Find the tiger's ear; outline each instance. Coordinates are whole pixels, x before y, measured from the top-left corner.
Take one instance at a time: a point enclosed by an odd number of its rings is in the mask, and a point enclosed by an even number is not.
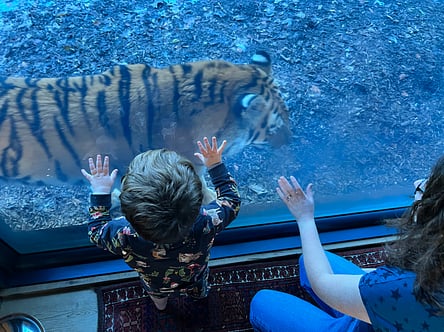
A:
[[[263,51],[258,51],[252,56],[251,60],[251,64],[258,66],[260,68],[268,75],[271,73],[271,58],[269,54],[267,52]]]

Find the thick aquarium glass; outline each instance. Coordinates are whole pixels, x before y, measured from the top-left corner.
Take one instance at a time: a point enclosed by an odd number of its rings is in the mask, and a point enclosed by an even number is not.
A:
[[[152,1],[39,0],[0,0],[0,228],[2,239],[20,253],[39,252],[90,245],[86,232],[89,187],[79,170],[88,167],[87,158],[98,153],[110,155],[112,168],[117,167],[121,176],[132,157],[146,149],[166,147],[179,151],[197,163],[192,153],[197,151],[196,139],[215,134],[220,141],[226,138],[231,146],[224,159],[232,175],[238,182],[243,203],[239,218],[229,227],[234,228],[290,221],[291,217],[275,191],[279,176],[295,176],[304,187],[311,181],[314,185],[317,217],[331,216],[409,206],[412,198],[414,179],[427,177],[430,168],[443,152],[444,70],[444,2],[436,0],[412,1],[359,1],[255,0],[233,1],[185,0]],[[223,60],[236,65],[254,63],[247,67],[233,67],[219,63],[195,64],[201,61]],[[266,64],[271,58],[271,72]]]

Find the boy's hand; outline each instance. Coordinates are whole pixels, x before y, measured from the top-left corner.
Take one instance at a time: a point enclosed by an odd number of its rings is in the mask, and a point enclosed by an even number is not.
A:
[[[115,180],[117,175],[117,169],[114,169],[109,175],[109,157],[105,155],[103,165],[102,167],[102,160],[101,155],[97,155],[96,165],[94,165],[93,157],[88,159],[89,163],[90,173],[86,172],[83,168],[81,172],[85,178],[90,182],[93,194],[110,194]]]
[[[212,137],[212,143],[211,147],[207,137],[204,137],[203,142],[199,141],[197,143],[200,153],[193,154],[200,159],[205,165],[208,168],[222,161],[222,153],[224,150],[227,142],[224,140],[218,149],[216,137]]]

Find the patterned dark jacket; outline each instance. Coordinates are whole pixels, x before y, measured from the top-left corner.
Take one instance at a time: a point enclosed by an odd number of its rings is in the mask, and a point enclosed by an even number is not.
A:
[[[91,195],[90,199],[91,203],[89,208],[90,218],[88,225],[88,235],[91,241],[98,246],[112,253],[123,257],[124,261],[139,274],[147,291],[152,295],[160,297],[166,296],[171,293],[184,293],[196,297],[205,297],[208,290],[206,283],[208,275],[208,263],[211,249],[215,236],[233,221],[237,216],[241,203],[237,185],[228,172],[225,165],[221,163],[208,171],[216,191],[217,199],[201,207],[200,212],[188,237],[177,243],[161,245],[142,239],[124,217],[114,219],[110,218],[111,195]]]

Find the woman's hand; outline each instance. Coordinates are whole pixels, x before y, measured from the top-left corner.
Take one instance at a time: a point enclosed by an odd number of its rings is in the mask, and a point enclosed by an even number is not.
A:
[[[97,155],[96,162],[96,166],[94,163],[93,158],[88,158],[90,173],[86,172],[83,168],[81,172],[85,178],[89,181],[93,194],[110,194],[115,180],[117,175],[118,170],[114,169],[109,175],[109,157],[105,155],[103,165],[101,155]]]
[[[222,160],[222,154],[225,148],[227,142],[224,140],[218,149],[217,141],[216,137],[212,137],[212,143],[211,147],[207,137],[204,137],[203,142],[199,141],[197,143],[200,153],[193,154],[200,159],[208,169],[212,166],[221,162]]]
[[[297,222],[302,222],[314,219],[314,203],[312,186],[311,182],[306,188],[306,192],[304,192],[296,179],[292,176],[290,177],[291,185],[286,178],[282,176],[278,181],[279,187],[275,189],[282,200],[287,206],[289,210],[295,218]]]

